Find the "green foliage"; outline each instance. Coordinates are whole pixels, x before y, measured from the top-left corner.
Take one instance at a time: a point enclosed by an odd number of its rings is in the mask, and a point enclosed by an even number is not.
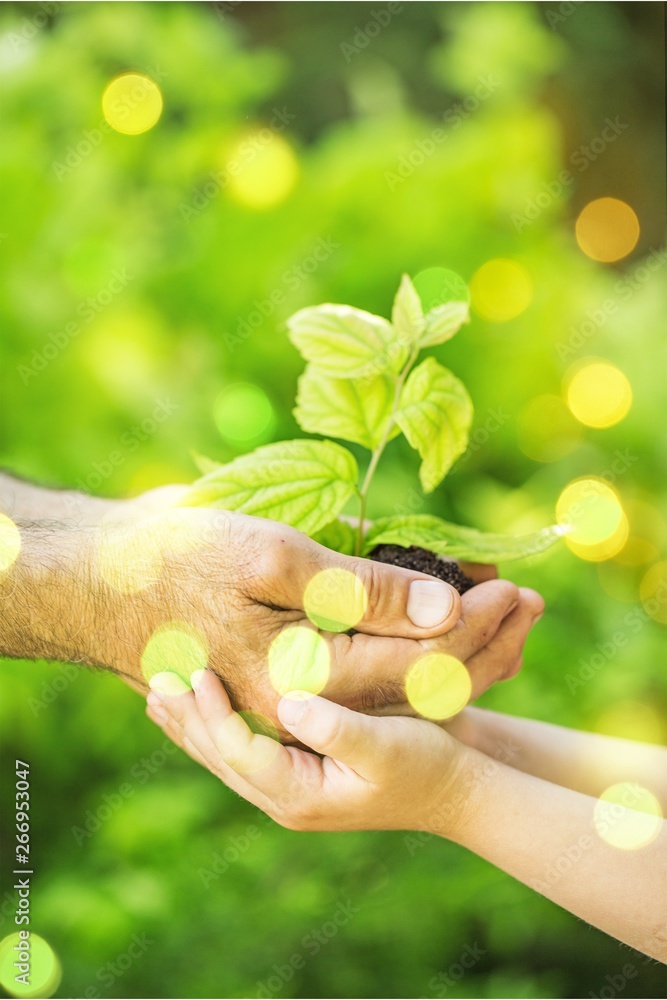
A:
[[[394,544],[403,546],[418,545],[437,553],[453,558],[486,563],[504,562],[540,553],[548,548],[563,535],[564,531],[561,526],[553,526],[518,536],[485,533],[449,523],[433,515],[405,515],[377,519],[367,533],[364,540],[364,553],[381,544]]]
[[[268,445],[213,470],[196,482],[182,504],[190,506],[214,506],[284,522],[308,534],[316,533],[338,514],[354,491],[358,473],[356,461],[350,452],[331,441],[296,440]]]
[[[449,371],[432,358],[428,358],[411,372],[401,394],[395,418],[412,447],[418,451],[423,460],[420,470],[420,479],[425,492],[431,492],[441,482],[457,457],[465,451],[473,415],[472,403],[462,383]]]
[[[580,475],[610,476],[627,507],[632,531],[664,552],[664,446],[656,418],[665,386],[665,264],[644,273],[644,257],[663,243],[664,142],[661,5],[585,4],[493,4],[409,4],[348,63],[339,50],[371,16],[360,4],[103,4],[3,5],[0,188],[4,201],[0,258],[0,327],[3,340],[3,466],[36,481],[120,497],[195,477],[190,445],[229,464],[242,451],[300,434],[291,412],[302,361],[279,330],[289,316],[316,302],[352,302],[386,316],[403,270],[411,273],[426,313],[441,293],[442,277],[422,270],[452,260],[467,280],[492,257],[518,259],[530,274],[535,296],[526,311],[508,324],[488,322],[472,306],[473,323],[428,353],[462,379],[476,405],[469,446],[439,489],[427,496],[415,486],[416,456],[401,433],[385,451],[368,498],[368,518],[424,513],[510,535],[529,533],[552,521],[554,501],[565,483]],[[639,997],[663,997],[665,972],[458,847],[411,833],[294,834],[273,824],[179,751],[145,717],[143,700],[114,677],[68,665],[7,660],[1,664],[0,733],[4,787],[11,790],[15,756],[31,762],[33,842],[38,869],[31,899],[32,928],[53,944],[64,969],[59,995],[78,997],[437,997],[557,997],[599,995],[627,961],[638,971],[631,990]],[[664,626],[646,618],[638,590],[646,565],[583,562],[564,546],[502,568],[504,576],[543,593],[548,611],[529,639],[522,673],[483,695],[482,707],[629,737],[637,710],[665,726]],[[619,425],[602,431],[583,429],[567,416],[547,430],[550,455],[540,455],[540,423],[524,424],[524,410],[535,398],[558,400],[568,367],[588,354],[607,357],[624,369],[635,391],[632,411]],[[262,210],[239,202],[227,164],[237,142],[268,126],[276,108],[297,115],[281,134],[298,162],[298,180],[284,200]],[[577,209],[599,193],[619,193],[618,177],[643,226],[638,252],[613,267],[598,265],[581,255],[572,234]],[[123,136],[100,129],[102,92],[112,77],[130,66],[157,78],[164,96],[164,116],[145,136]],[[221,387],[247,382],[264,391],[276,418],[256,440],[222,440],[212,417]],[[588,145],[610,113],[632,126],[579,174],[568,157],[582,143]],[[448,137],[391,189],[387,180],[437,127]],[[0,938],[16,929],[10,864],[0,892]],[[489,75],[501,84],[465,118],[444,123]],[[343,552],[355,544],[352,528],[342,519],[315,536]],[[328,929],[340,898],[360,911],[319,947],[313,932]],[[454,985],[444,978],[474,941],[486,954]],[[68,322],[79,330],[26,384],[17,370],[55,352]],[[541,203],[565,168],[574,180],[526,224],[526,206]],[[108,304],[99,298],[115,269],[126,267],[133,280]],[[151,948],[129,966],[117,959],[145,932]],[[298,953],[305,962],[281,988],[271,978]],[[160,397],[176,404],[168,419],[149,423]],[[6,797],[0,810],[4,845],[13,842]],[[635,520],[633,502],[654,512],[650,531]],[[101,816],[79,845],[71,830]],[[91,297],[96,305],[90,322],[78,314]],[[610,471],[618,456],[630,456],[625,472]],[[109,963],[123,974],[109,983]]]
[[[369,486],[386,445],[400,430],[421,457],[420,480],[425,493],[432,493],[467,446],[474,408],[464,385],[431,356],[413,368],[419,349],[448,341],[469,318],[468,299],[439,302],[424,314],[421,299],[410,277],[404,274],[393,303],[392,323],[353,307],[329,304],[303,309],[287,321],[291,338],[309,364],[299,380],[295,418],[306,432],[327,434],[362,445],[372,452],[367,474],[357,490],[360,501],[356,554],[370,550],[364,543],[364,517]],[[195,483],[183,504],[212,505],[281,520],[309,534],[317,533],[341,510],[356,486],[349,472],[357,467],[352,456],[329,442],[292,442],[264,447],[229,464],[208,469],[213,462],[197,457],[206,475]],[[455,547],[463,559],[516,559],[544,550],[560,537],[561,532],[550,528],[524,537],[486,536],[469,528],[457,534],[442,521],[439,534],[421,518],[404,518],[385,526],[395,545],[423,545],[431,535],[441,551]],[[349,533],[326,535],[328,547],[349,549]]]

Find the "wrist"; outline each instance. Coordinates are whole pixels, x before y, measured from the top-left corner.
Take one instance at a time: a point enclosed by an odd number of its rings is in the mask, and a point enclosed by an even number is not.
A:
[[[489,770],[499,766],[495,761],[490,760],[476,750],[459,743],[448,788],[439,794],[428,821],[428,832],[465,846],[469,830],[474,823],[481,789],[490,777]]]

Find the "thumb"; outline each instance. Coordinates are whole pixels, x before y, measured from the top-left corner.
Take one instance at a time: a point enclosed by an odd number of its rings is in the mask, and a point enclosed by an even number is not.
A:
[[[295,691],[280,699],[277,711],[282,725],[304,745],[349,766],[362,776],[370,778],[378,761],[384,758],[383,750],[387,740],[386,719],[368,716],[351,710],[321,697],[315,696],[307,692]]]
[[[372,635],[422,639],[434,637],[450,630],[460,618],[461,600],[458,591],[447,583],[427,574],[366,559],[341,555],[315,542],[298,532],[284,533],[279,562],[274,562],[274,583],[280,587],[283,606],[304,611],[317,627],[325,631],[346,631],[351,628]]]

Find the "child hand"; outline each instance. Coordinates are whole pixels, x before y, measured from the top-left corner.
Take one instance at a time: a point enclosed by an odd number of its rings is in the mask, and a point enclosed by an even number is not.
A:
[[[437,823],[439,834],[450,835],[443,828],[443,815],[448,815],[453,836],[460,810],[447,807],[455,795],[461,755],[466,751],[453,737],[431,722],[403,717],[369,717],[317,696],[285,697],[279,702],[278,713],[282,725],[300,742],[317,753],[283,745],[267,736],[253,733],[241,716],[233,710],[221,681],[208,669],[193,676],[195,690],[172,696],[153,690],[148,698],[148,715],[175,742],[240,795],[263,810],[279,824],[293,830],[406,829],[427,831]]]

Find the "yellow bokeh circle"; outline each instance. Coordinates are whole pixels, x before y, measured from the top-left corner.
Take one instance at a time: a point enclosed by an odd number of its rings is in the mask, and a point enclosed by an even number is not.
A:
[[[225,166],[225,171],[228,177],[228,192],[236,202],[253,209],[261,210],[268,209],[284,201],[295,187],[299,173],[298,160],[290,144],[281,136],[266,128],[244,137],[233,150]]]
[[[62,977],[60,961],[46,940],[33,932],[29,932],[28,938],[17,933],[12,933],[0,941],[0,984],[10,996],[21,998],[51,998],[58,988]],[[25,968],[28,972],[26,982],[16,977],[26,975]]]
[[[611,786],[603,792],[597,801],[594,810],[594,823],[596,831],[603,841],[613,847],[625,850],[637,850],[647,846],[655,840],[662,826],[662,811],[658,799],[647,789],[636,783],[622,782]]]
[[[158,85],[148,76],[130,71],[115,77],[105,89],[102,100],[102,106],[104,117],[109,125],[117,132],[128,135],[136,135],[145,132],[155,125],[159,119],[163,108],[162,96]]]
[[[19,530],[13,520],[4,514],[0,513],[0,572],[6,571],[15,561],[19,554],[21,546],[21,539]]]
[[[269,677],[276,692],[282,696],[294,691],[302,691],[317,695],[325,688],[329,678],[330,666],[330,658],[326,640],[310,627],[297,625],[285,629],[277,635],[271,644],[268,655]]]
[[[362,582],[354,572],[335,567],[323,570],[315,574],[307,584],[304,594],[304,610],[312,622],[320,629],[331,632],[344,632],[356,626],[365,615],[368,604],[368,596]]]
[[[198,629],[184,621],[174,620],[159,626],[148,640],[141,657],[141,668],[143,677],[147,682],[156,675],[165,672],[177,674],[186,684],[190,685],[190,677],[195,670],[206,669],[209,656],[209,644],[203,633]]]
[[[627,415],[632,404],[633,395],[631,386],[625,374],[617,367],[609,362],[595,360],[577,366],[575,370],[566,376],[566,396],[568,405],[572,413],[581,423],[594,428],[604,428],[614,426]]]
[[[601,479],[584,477],[573,481],[563,490],[556,504],[556,519],[559,524],[570,526],[570,531],[565,537],[566,544],[577,555],[584,559],[595,561],[611,558],[623,548],[628,537],[628,522],[617,494],[607,482]]]
[[[471,304],[475,312],[483,318],[493,322],[503,322],[513,319],[526,310],[533,298],[533,288],[531,279],[525,268],[516,261],[503,258],[496,258],[485,263],[474,274],[470,283]]]
[[[406,696],[409,703],[419,714],[427,718],[440,720],[452,717],[462,710],[470,699],[472,688],[471,679],[467,669],[463,663],[449,654],[437,653],[429,653],[415,661],[408,671],[405,682]]]
[[[639,222],[635,212],[628,204],[619,199],[610,197],[602,197],[587,204],[580,213],[575,224],[575,233],[578,244],[582,251],[594,260],[607,263],[618,261],[628,255],[637,244],[640,233]]]

